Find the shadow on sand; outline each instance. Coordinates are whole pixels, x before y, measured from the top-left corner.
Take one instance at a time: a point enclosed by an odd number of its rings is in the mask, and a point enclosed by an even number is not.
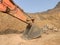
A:
[[[9,34],[18,34],[23,33],[17,30],[7,29],[5,31],[1,31],[0,34],[0,35]]]

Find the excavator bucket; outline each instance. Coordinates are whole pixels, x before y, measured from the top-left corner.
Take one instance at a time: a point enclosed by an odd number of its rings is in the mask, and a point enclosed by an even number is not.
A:
[[[24,38],[29,39],[34,39],[40,37],[41,37],[42,31],[43,30],[36,25],[34,24],[30,26],[29,24],[23,34]]]

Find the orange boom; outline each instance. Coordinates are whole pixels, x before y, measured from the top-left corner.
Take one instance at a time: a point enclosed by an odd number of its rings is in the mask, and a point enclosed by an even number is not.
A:
[[[12,0],[1,0],[0,5],[0,11],[5,12],[8,10],[6,9],[10,9],[11,12],[15,14],[16,15],[12,15],[24,21],[28,20],[27,19],[27,18],[23,12],[17,7],[18,6],[14,4]]]

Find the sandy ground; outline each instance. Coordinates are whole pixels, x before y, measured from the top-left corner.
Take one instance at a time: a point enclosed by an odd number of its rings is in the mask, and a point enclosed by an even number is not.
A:
[[[54,32],[56,33],[46,34],[42,34],[42,37],[35,39],[29,40],[25,40],[23,37],[22,39],[22,34],[12,34],[0,35],[0,45],[60,45],[60,32]]]

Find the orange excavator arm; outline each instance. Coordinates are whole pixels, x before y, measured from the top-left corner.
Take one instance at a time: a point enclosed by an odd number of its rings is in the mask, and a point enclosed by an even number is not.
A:
[[[2,0],[2,2],[0,4],[0,11],[4,11],[2,12],[7,11],[7,13],[11,14],[11,15],[16,17],[20,19],[21,19],[21,20],[26,22],[27,18],[27,17],[23,10],[16,5],[12,0]],[[9,10],[9,11],[8,12],[8,10]],[[30,20],[30,19],[29,18],[29,20]]]

